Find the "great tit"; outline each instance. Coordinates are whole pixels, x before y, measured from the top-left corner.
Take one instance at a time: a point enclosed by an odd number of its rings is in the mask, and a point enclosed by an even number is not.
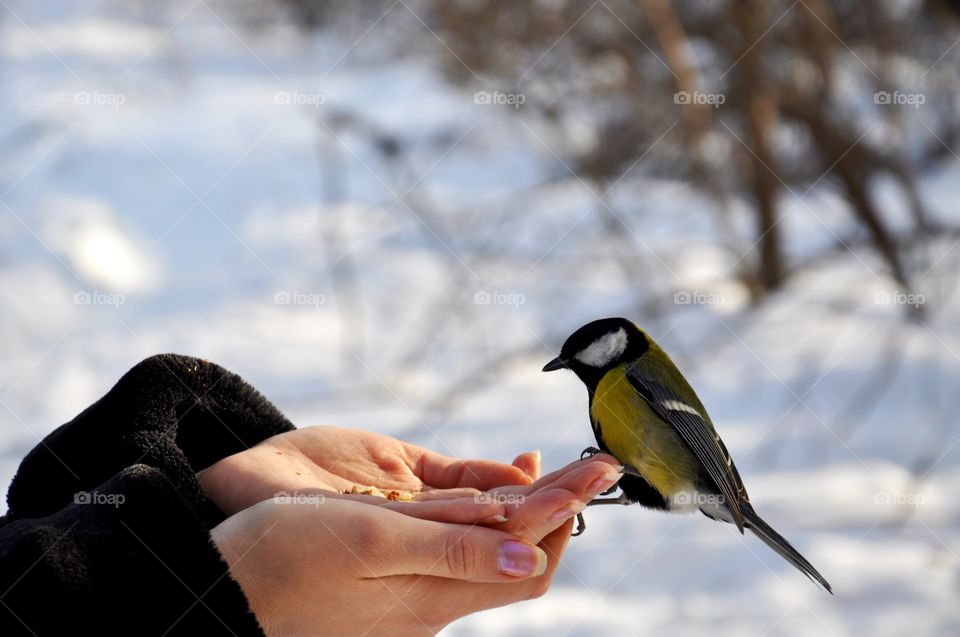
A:
[[[793,546],[762,519],[754,510],[737,469],[697,395],[668,355],[639,327],[624,318],[610,318],[593,321],[576,330],[563,345],[559,356],[543,366],[545,372],[565,368],[574,372],[588,388],[590,420],[599,449],[589,448],[583,454],[603,452],[613,455],[624,465],[624,475],[618,483],[621,496],[594,500],[590,504],[640,504],[645,507],[673,512],[701,512],[711,519],[735,524],[740,532],[748,528],[771,548],[810,578],[832,593],[830,584]],[[582,518],[578,534],[584,529]]]

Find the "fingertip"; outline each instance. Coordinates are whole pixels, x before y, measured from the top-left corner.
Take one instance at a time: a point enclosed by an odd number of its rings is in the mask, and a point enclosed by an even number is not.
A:
[[[540,477],[541,457],[539,450],[521,453],[511,463],[514,468],[519,469],[522,473],[524,478],[522,484],[528,484],[534,481]]]
[[[532,469],[528,474],[532,480],[536,480],[540,478],[541,474],[542,464],[542,456],[541,451],[538,449],[533,452],[533,456]]]
[[[498,547],[497,566],[501,574],[520,579],[540,576],[546,571],[548,564],[547,554],[540,548],[528,542],[517,539],[510,539],[500,542]]]

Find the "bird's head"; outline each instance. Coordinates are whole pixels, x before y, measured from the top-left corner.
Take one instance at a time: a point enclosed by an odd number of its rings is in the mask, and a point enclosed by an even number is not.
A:
[[[571,370],[589,386],[594,385],[605,372],[625,362],[637,359],[649,350],[651,342],[643,331],[626,318],[607,318],[591,322],[576,330],[564,343],[559,356],[548,363],[543,368],[544,372],[566,368]]]

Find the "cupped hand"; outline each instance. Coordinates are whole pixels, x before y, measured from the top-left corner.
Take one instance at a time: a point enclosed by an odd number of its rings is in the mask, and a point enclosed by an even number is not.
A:
[[[211,498],[225,514],[230,515],[280,493],[304,493],[319,489],[332,495],[373,486],[382,491],[394,490],[411,496],[418,501],[471,497],[482,491],[506,485],[528,485],[540,475],[539,453],[522,453],[510,465],[487,460],[465,460],[448,457],[418,446],[366,431],[328,426],[318,426],[294,430],[270,438],[246,450],[223,459],[197,474],[203,486]],[[371,503],[385,504],[381,498],[360,495]],[[495,516],[503,511],[492,505],[485,512]]]
[[[333,498],[316,500],[315,504],[263,501],[230,517],[210,532],[267,636],[341,635],[394,636],[433,635],[449,622],[471,613],[536,597],[546,592],[570,536],[573,521],[546,522],[550,509],[528,505],[531,521],[538,516],[541,529],[553,528],[537,545],[498,529],[424,520],[355,501]]]
[[[206,492],[227,516],[280,494],[288,499],[293,495],[317,494],[327,498],[346,498],[398,511],[410,516],[442,522],[493,525],[535,542],[572,515],[582,510],[588,501],[617,482],[620,468],[614,457],[602,455],[573,463],[540,479],[539,453],[520,454],[511,465],[491,461],[455,459],[390,437],[358,430],[326,426],[295,430],[268,439],[247,450],[224,459],[198,474]],[[359,487],[373,486],[383,492],[394,490],[412,496],[413,501],[397,501],[349,492]],[[548,508],[551,515],[540,515]]]

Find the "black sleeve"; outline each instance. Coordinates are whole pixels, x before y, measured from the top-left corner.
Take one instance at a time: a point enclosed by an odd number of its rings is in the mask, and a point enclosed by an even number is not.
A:
[[[73,502],[74,494],[92,489],[134,464],[145,464],[162,471],[210,528],[222,521],[222,514],[205,496],[195,474],[220,459],[243,450],[271,436],[295,428],[268,400],[240,377],[212,363],[192,357],[166,354],[149,357],[128,371],[106,395],[69,422],[56,429],[25,457],[8,491],[8,519],[46,516]]]
[[[170,480],[155,468],[136,464],[72,503],[45,517],[6,521],[0,529],[0,635],[37,637],[80,635],[264,636],[238,584],[228,576],[228,568],[211,541],[207,529]]]
[[[195,472],[276,434],[293,429],[291,422],[244,380],[212,363],[190,357],[168,354],[150,357],[129,370],[105,396],[44,439],[22,462],[7,494],[8,512],[0,521],[0,635],[24,634],[42,636],[82,633],[140,635],[262,635],[239,587],[231,578],[208,533],[224,516],[203,492]]]

